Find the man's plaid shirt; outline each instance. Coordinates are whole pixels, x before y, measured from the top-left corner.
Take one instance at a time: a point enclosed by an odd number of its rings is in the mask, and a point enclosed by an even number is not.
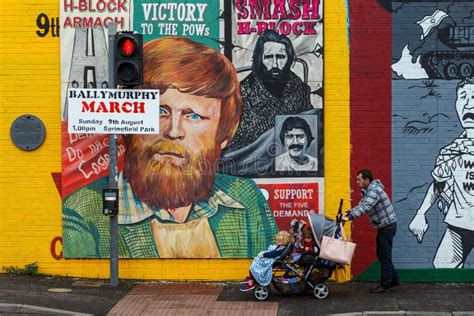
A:
[[[382,228],[386,226],[397,222],[397,218],[391,202],[385,191],[383,186],[379,180],[375,180],[370,183],[364,196],[358,205],[350,210],[350,218],[357,218],[367,212],[370,218],[372,225],[376,228]]]

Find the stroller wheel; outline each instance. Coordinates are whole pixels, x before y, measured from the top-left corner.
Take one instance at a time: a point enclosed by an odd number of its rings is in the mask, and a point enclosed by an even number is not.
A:
[[[269,291],[267,287],[259,285],[257,285],[254,290],[254,297],[258,300],[263,301],[269,298]]]
[[[314,288],[313,291],[314,296],[318,299],[322,299],[326,298],[329,294],[329,290],[328,286],[324,283],[317,283]]]

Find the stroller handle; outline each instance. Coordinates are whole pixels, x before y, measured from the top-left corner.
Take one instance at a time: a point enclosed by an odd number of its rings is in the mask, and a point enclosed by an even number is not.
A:
[[[339,224],[342,222],[342,213],[343,201],[345,200],[341,199],[340,198],[340,202],[338,212],[336,218],[336,223]]]

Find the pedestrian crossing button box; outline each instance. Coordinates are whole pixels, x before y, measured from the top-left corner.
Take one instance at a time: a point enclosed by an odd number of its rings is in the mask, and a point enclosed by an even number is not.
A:
[[[103,214],[107,216],[116,216],[118,213],[118,202],[119,194],[118,189],[103,189]]]

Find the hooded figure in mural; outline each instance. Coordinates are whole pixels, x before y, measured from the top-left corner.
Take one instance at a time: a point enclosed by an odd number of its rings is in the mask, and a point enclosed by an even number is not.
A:
[[[148,135],[124,135],[125,151],[124,171],[119,174],[120,208],[118,217],[119,225],[119,253],[121,257],[202,258],[239,257],[253,257],[274,242],[274,237],[278,230],[269,206],[254,181],[217,173],[217,162],[223,149],[231,142],[239,123],[242,105],[237,75],[234,67],[223,55],[209,47],[184,38],[167,38],[150,41],[144,47],[144,85],[138,88],[160,90],[160,134]],[[63,222],[64,257],[107,257],[109,249],[109,219],[101,214],[101,195],[107,181],[103,178],[73,193],[64,199]]]
[[[451,143],[441,149],[432,172],[433,181],[429,187],[419,209],[409,225],[409,230],[416,236],[419,243],[421,243],[429,225],[426,219],[426,214],[434,202],[438,200],[438,205],[445,216],[444,222],[448,225],[436,252],[433,262],[434,268],[463,268],[465,262],[474,245],[474,78],[468,78],[457,84],[456,111],[462,126],[466,130]]]

